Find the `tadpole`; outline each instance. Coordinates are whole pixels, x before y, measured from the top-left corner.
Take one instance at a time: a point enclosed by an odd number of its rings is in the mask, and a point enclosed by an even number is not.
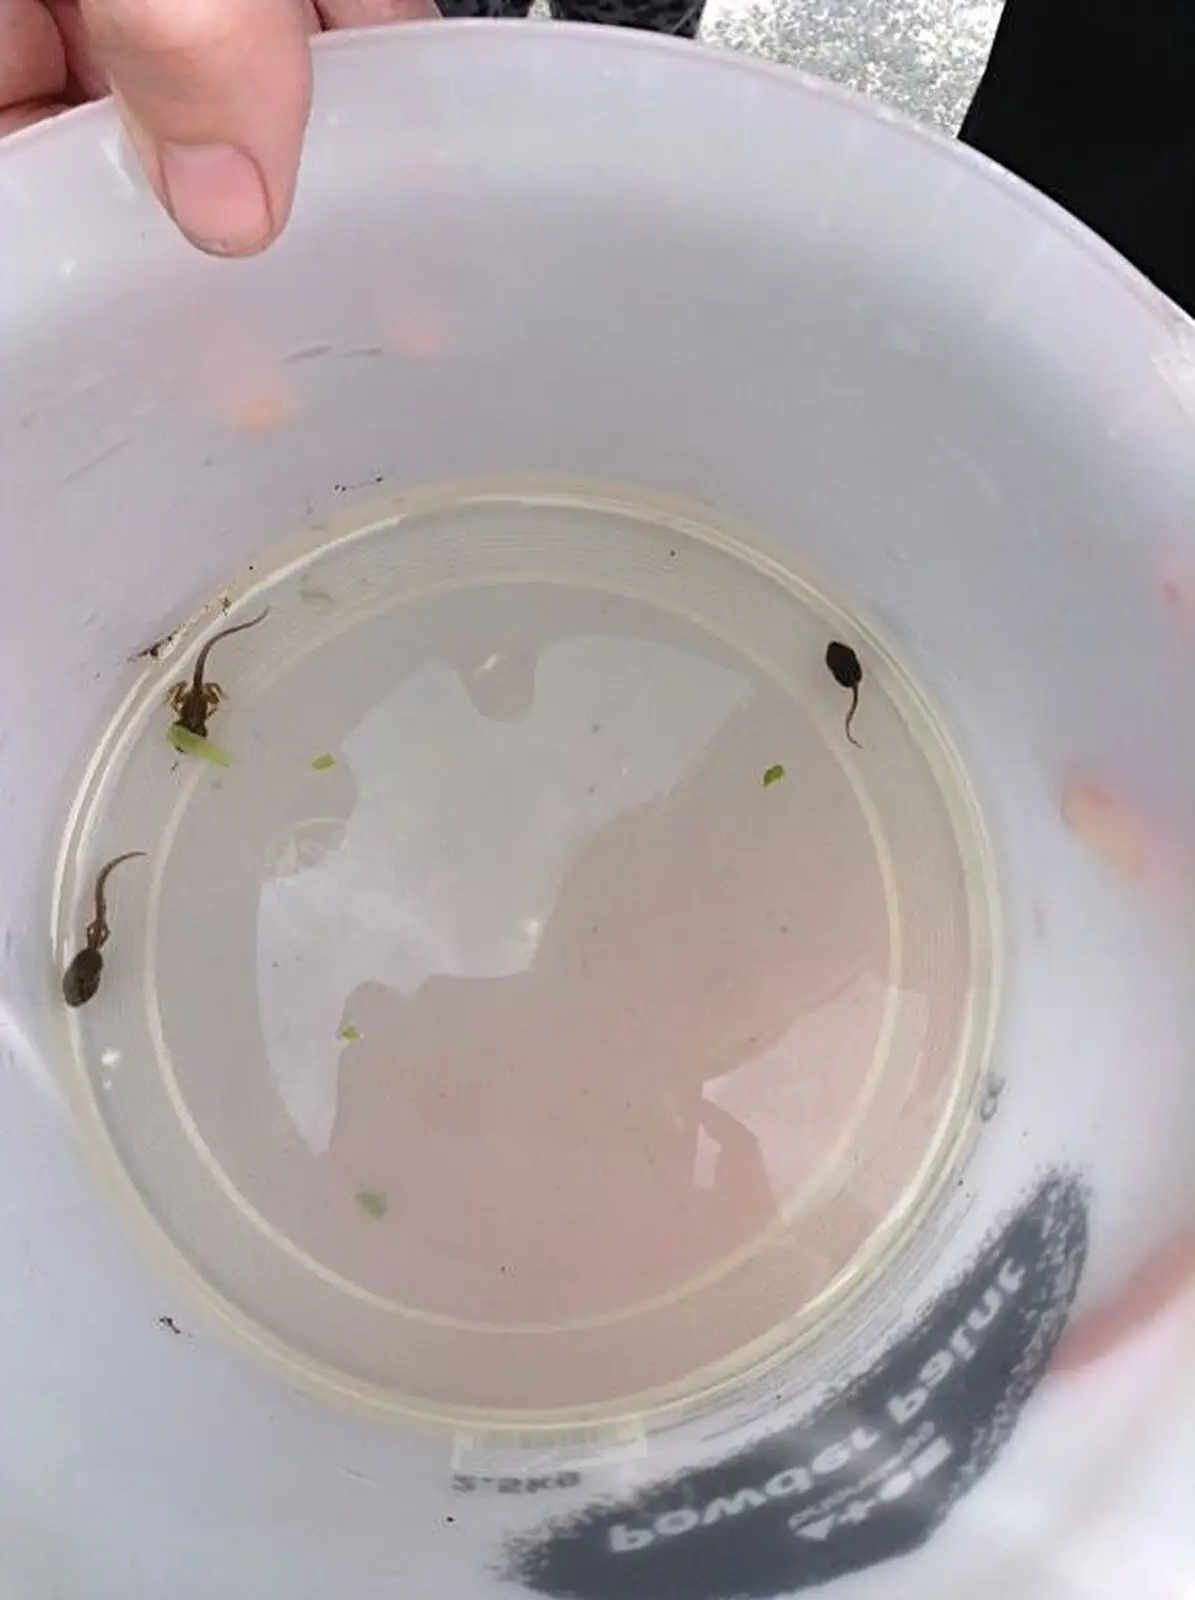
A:
[[[173,686],[168,702],[176,714],[178,727],[197,738],[207,739],[207,720],[223,700],[223,691],[218,683],[205,681],[204,674],[211,650],[221,640],[256,626],[269,615],[268,605],[255,617],[219,631],[204,644],[197,657],[190,682],[184,680]]]
[[[131,851],[118,856],[106,863],[97,876],[94,892],[94,917],[85,930],[85,943],[76,953],[63,974],[62,991],[65,1003],[72,1008],[80,1007],[92,999],[98,990],[103,972],[103,949],[111,935],[107,916],[106,889],[108,878],[116,867],[128,860],[145,856],[145,851]]]
[[[851,693],[851,703],[845,719],[845,731],[848,741],[858,748],[863,748],[851,732],[853,720],[858,707],[859,691],[863,675],[862,668],[857,654],[848,644],[835,640],[828,645],[825,654],[825,664],[837,684]]]

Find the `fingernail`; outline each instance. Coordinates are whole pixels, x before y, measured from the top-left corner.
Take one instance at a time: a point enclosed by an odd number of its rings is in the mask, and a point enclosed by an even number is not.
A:
[[[220,255],[240,255],[260,249],[270,240],[273,230],[265,186],[255,161],[233,146],[166,143],[160,150],[161,175],[168,205],[180,229],[200,248]]]

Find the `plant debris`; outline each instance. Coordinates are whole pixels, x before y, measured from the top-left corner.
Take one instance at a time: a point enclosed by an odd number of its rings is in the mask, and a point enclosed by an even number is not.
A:
[[[786,776],[785,767],[781,764],[774,764],[766,769],[762,778],[762,786],[766,788],[780,781]]]
[[[229,767],[233,761],[231,755],[226,749],[204,737],[194,734],[176,722],[169,725],[166,732],[167,742],[177,751],[182,754],[196,756],[220,767]]]
[[[362,1036],[358,1028],[350,1022],[345,1022],[340,1027],[337,1037],[344,1042],[352,1043],[359,1042]]]
[[[324,753],[315,757],[310,763],[311,769],[317,772],[327,771],[336,765],[336,759],[331,753]]]
[[[375,1220],[381,1220],[386,1214],[388,1210],[388,1201],[385,1192],[363,1188],[357,1191],[354,1197],[357,1204],[368,1216]]]

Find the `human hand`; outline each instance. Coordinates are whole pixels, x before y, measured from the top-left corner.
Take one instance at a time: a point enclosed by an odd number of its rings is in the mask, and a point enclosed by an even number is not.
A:
[[[327,29],[429,18],[439,14],[433,0],[0,0],[0,135],[111,91],[152,186],[182,231],[200,248],[219,255],[254,254],[278,235],[289,214],[310,99],[309,35]]]

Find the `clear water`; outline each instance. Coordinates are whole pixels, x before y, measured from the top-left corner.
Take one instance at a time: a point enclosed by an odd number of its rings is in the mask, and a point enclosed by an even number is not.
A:
[[[274,1356],[425,1411],[619,1406],[649,1391],[673,1391],[813,1324],[882,1264],[950,1169],[982,1074],[994,989],[989,876],[973,805],[942,732],[885,646],[808,580],[720,527],[640,502],[531,491],[433,499],[258,569],[226,619],[218,610],[163,652],[103,738],[67,839],[57,915],[63,959],[80,943],[97,866],[123,849],[149,852],[111,879],[105,977],[95,1001],[70,1016],[78,1089],[168,1258]],[[205,637],[270,605],[263,625],[215,645],[208,670],[226,692],[209,731],[232,759],[226,768],[169,749],[167,695]],[[843,733],[849,698],[823,665],[830,638],[849,641],[865,668],[853,748]]]

